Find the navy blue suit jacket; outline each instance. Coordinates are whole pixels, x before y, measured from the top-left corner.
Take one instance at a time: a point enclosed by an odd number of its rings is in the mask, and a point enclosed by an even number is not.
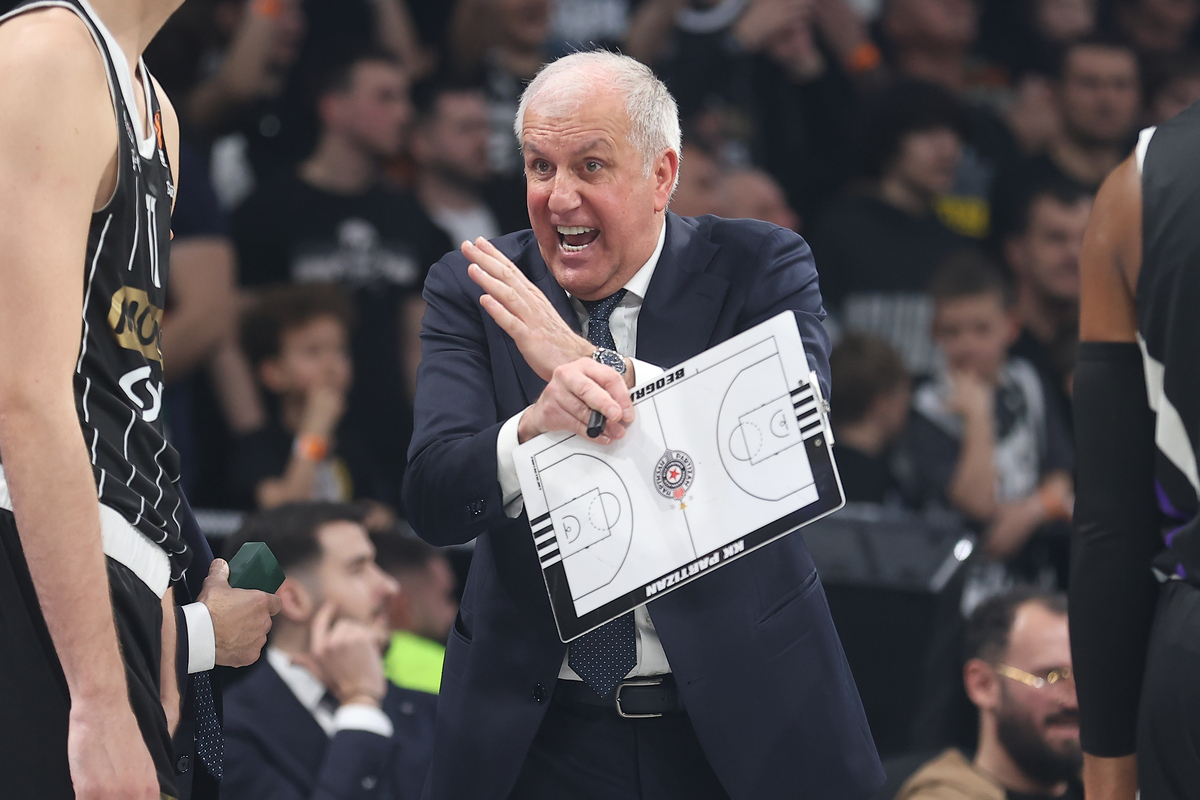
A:
[[[225,756],[221,798],[232,800],[418,800],[432,754],[437,696],[390,685],[382,707],[394,723],[395,732],[391,740],[369,731],[342,730],[330,738],[263,657],[248,676],[225,693]]]
[[[437,546],[478,539],[460,611],[448,643],[439,707],[435,755],[425,796],[437,800],[499,800],[508,796],[542,719],[566,651],[556,632],[526,515],[510,520],[504,513],[497,476],[496,445],[500,425],[535,401],[545,385],[525,362],[515,344],[479,306],[481,291],[468,277],[465,257],[451,252],[428,275],[413,437],[403,493],[409,520],[418,533]],[[721,783],[734,800],[856,800],[869,797],[884,780],[875,747],[818,578],[801,536],[792,534],[648,605],[701,745]],[[758,221],[668,216],[665,246],[638,316],[637,358],[667,368],[783,311],[795,310],[806,349],[827,390],[829,342],[820,323],[823,313],[815,268],[808,245],[793,232]],[[499,238],[494,243],[526,273],[574,328],[579,324],[565,294],[548,271],[530,230]]]

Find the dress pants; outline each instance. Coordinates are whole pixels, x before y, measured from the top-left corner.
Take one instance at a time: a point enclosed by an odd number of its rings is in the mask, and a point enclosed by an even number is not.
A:
[[[512,792],[509,800],[717,800],[730,800],[708,763],[686,713],[647,719],[623,719],[613,710],[552,700]]]

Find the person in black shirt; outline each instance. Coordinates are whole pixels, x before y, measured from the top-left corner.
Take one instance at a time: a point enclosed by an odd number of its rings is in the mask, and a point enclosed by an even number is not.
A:
[[[970,565],[962,600],[967,613],[980,601],[1022,579],[1053,586],[1062,579],[1066,535],[1033,538],[1035,532],[1050,534],[1049,524],[1070,518],[1072,458],[1069,435],[1034,367],[1006,354],[1018,331],[1008,286],[1000,269],[979,254],[965,253],[946,261],[930,284],[935,306],[933,334],[945,358],[945,366],[934,379],[918,386],[913,396],[914,412],[898,447],[906,496],[921,507],[951,506],[981,532],[981,551]]]
[[[1023,587],[991,599],[979,606],[965,625],[963,683],[971,703],[979,709],[978,748],[971,762],[957,749],[949,749],[919,769],[903,786],[895,800],[1048,800],[1083,800],[1079,779],[1082,760],[1079,738],[1078,712],[1069,639],[1066,597]]]
[[[352,418],[345,418],[346,397],[354,379],[348,344],[353,326],[353,310],[348,300],[334,284],[279,285],[263,292],[242,321],[242,345],[261,385],[271,396],[269,419],[262,429],[235,438],[229,474],[231,494],[242,508],[271,508],[290,502],[317,501],[345,501],[386,496],[388,490],[365,444],[367,438]]]
[[[902,431],[909,413],[911,396],[911,380],[901,358],[885,341],[869,335],[852,333],[843,338],[833,350],[830,358],[831,378],[831,413],[835,436],[834,451],[846,498],[848,502],[900,503],[900,487],[892,470],[890,445]]]
[[[233,221],[244,284],[255,286],[286,281],[337,283],[352,297],[358,322],[350,345],[358,379],[349,396],[347,414],[370,433],[371,455],[398,495],[411,428],[411,395],[419,353],[418,334],[423,307],[421,292],[427,268],[451,248],[447,237],[430,221],[411,194],[382,185],[382,160],[399,152],[410,111],[406,78],[388,54],[361,50],[332,65],[317,96],[323,132],[315,152],[300,165],[299,171],[261,189],[238,210]]]
[[[1070,414],[1070,385],[1078,342],[1079,254],[1094,195],[1069,182],[1053,181],[1033,186],[1021,205],[1022,211],[1014,220],[1015,229],[996,233],[1002,243],[1005,260],[1016,282],[1016,309],[1021,325],[1020,335],[1010,350],[1010,355],[1025,359],[1037,368],[1048,391],[1054,395],[1058,407]]]
[[[1061,124],[1045,151],[1020,159],[998,176],[992,191],[993,226],[1005,231],[1017,227],[1012,220],[1021,214],[1023,201],[1032,187],[1051,181],[1068,181],[1094,194],[1101,182],[1129,152],[1141,101],[1138,60],[1132,49],[1126,45],[1097,38],[1085,38],[1067,46],[1064,50],[1055,84],[1055,93]]]
[[[812,231],[810,243],[821,268],[821,289],[827,307],[847,329],[868,331],[884,338],[903,355],[913,373],[930,373],[937,363],[929,335],[932,307],[925,290],[931,275],[942,260],[970,242],[944,225],[933,211],[938,196],[950,189],[960,162],[967,124],[961,104],[944,89],[924,82],[902,82],[877,96],[863,122],[864,149],[871,173],[879,179],[871,193],[848,198],[830,209]]]

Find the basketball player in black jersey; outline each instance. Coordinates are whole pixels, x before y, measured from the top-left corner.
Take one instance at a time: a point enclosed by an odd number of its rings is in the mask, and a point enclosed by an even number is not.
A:
[[[1074,386],[1078,474],[1070,588],[1071,632],[1088,800],[1133,800],[1140,787],[1141,800],[1200,799],[1200,484],[1195,453],[1200,452],[1200,107],[1199,103],[1157,129],[1142,131],[1136,151],[1105,181],[1095,202],[1082,250],[1081,345]]]
[[[181,538],[181,517],[189,512],[177,487],[177,457],[163,437],[161,326],[168,272],[168,248],[178,130],[174,112],[138,56],[182,0],[30,0],[0,19],[0,798],[139,800],[175,796],[170,733],[179,715],[175,616],[170,585],[188,569],[191,554]]]

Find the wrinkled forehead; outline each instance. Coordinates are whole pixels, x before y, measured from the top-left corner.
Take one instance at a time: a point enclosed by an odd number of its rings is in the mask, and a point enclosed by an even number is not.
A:
[[[629,118],[624,103],[610,91],[590,98],[577,96],[533,98],[526,110],[522,123],[521,147],[524,152],[539,150],[544,154],[549,150],[577,151],[597,147],[619,148],[629,140]]]

